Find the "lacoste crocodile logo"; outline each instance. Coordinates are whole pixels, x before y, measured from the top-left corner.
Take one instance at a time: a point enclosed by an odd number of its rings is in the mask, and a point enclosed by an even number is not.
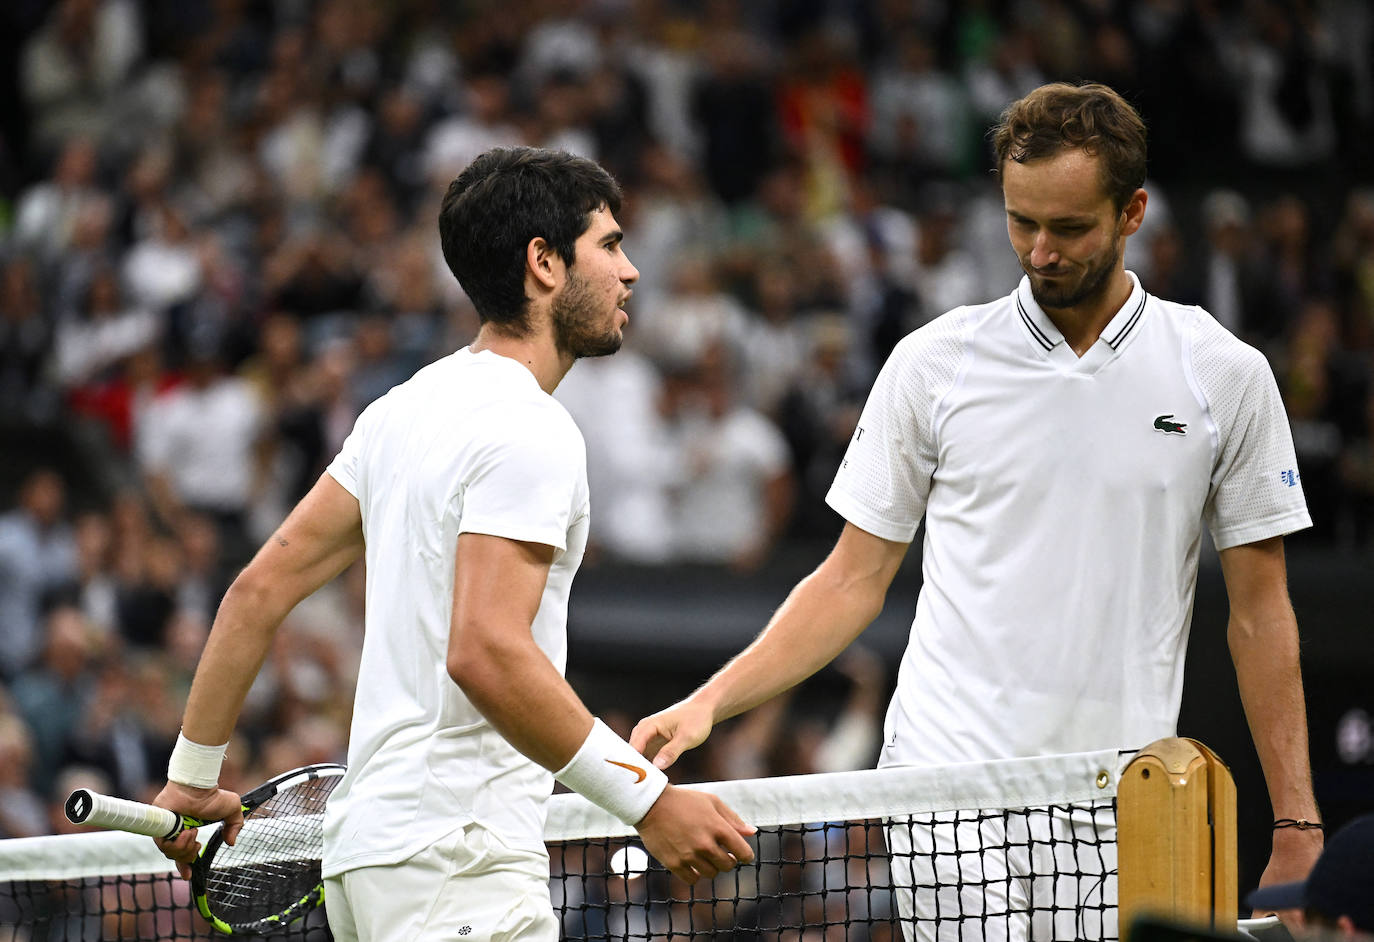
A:
[[[1155,418],[1153,425],[1154,429],[1169,434],[1177,434],[1182,435],[1186,434],[1186,423],[1181,423],[1170,421],[1173,417],[1173,414],[1164,414]]]
[[[637,775],[636,784],[644,781],[647,776],[647,772],[643,769],[635,765],[619,762],[615,760],[607,759],[605,761],[611,764],[625,769]]]

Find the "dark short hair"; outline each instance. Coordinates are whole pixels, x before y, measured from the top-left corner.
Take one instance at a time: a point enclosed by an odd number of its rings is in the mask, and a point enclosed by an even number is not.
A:
[[[1101,158],[1104,190],[1119,209],[1123,209],[1136,190],[1143,186],[1146,170],[1146,127],[1139,113],[1117,92],[1102,84],[1088,83],[1077,85],[1055,83],[1043,85],[1009,106],[991,133],[999,175],[1007,160],[1023,163],[1052,156],[1069,149],[1081,149],[1088,154]]]
[[[590,214],[603,207],[618,213],[622,194],[615,180],[596,162],[564,152],[530,147],[492,148],[476,158],[451,182],[443,199],[438,219],[442,250],[446,262],[484,323],[499,323],[506,331],[519,335],[527,332],[527,299],[524,288],[526,247],[533,238],[542,237],[568,266],[575,261],[575,241],[590,227]]]

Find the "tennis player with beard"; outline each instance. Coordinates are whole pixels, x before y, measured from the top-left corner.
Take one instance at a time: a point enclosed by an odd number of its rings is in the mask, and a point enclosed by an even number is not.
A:
[[[748,826],[715,797],[677,787],[586,709],[564,678],[567,599],[588,536],[589,508],[583,437],[551,393],[579,357],[612,355],[621,345],[625,303],[639,274],[621,248],[619,186],[599,165],[566,153],[514,147],[483,153],[449,186],[438,221],[445,258],[482,319],[475,342],[426,367],[366,408],[329,469],[231,586],[220,608],[189,694],[183,727],[158,804],[205,820],[223,820],[230,834],[241,826],[238,795],[217,788],[220,763],[243,701],[282,620],[297,603],[361,557],[367,565],[365,632],[345,778],[331,798],[325,819],[323,868],[330,925],[336,940],[556,940],[542,812],[555,778],[637,828],[649,852],[689,883],[752,860]],[[183,867],[195,856],[194,832],[160,846]]]
[[[706,738],[713,724],[755,706],[810,675],[841,652],[881,610],[890,583],[924,518],[923,583],[886,724],[881,766],[927,766],[1142,746],[1175,733],[1204,524],[1219,551],[1230,604],[1228,636],[1242,698],[1276,818],[1315,822],[1296,620],[1287,595],[1283,535],[1310,525],[1283,405],[1265,357],[1227,332],[1205,311],[1151,296],[1122,264],[1125,241],[1140,228],[1147,206],[1145,124],[1129,103],[1105,86],[1053,84],[1011,104],[993,135],[1011,245],[1025,273],[1017,289],[1003,299],[954,309],[903,339],[877,379],[827,499],[846,522],[831,556],[796,587],[758,638],[689,698],[639,723],[630,741],[663,768]],[[1047,899],[1026,872],[1077,868],[1091,885],[1069,896],[1102,891],[1111,862],[983,858],[938,829],[908,859],[893,827],[893,879],[918,886],[934,877],[948,888],[899,893],[907,934],[929,939],[1116,937],[1111,910],[1093,926],[1074,925],[1076,914],[1030,913],[1030,899]],[[1322,848],[1319,828],[1276,827],[1264,884],[1303,879]]]

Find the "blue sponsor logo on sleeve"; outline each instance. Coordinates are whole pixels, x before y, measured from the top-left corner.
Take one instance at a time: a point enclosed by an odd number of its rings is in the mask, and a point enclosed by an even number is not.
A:
[[[1285,470],[1280,472],[1280,476],[1283,483],[1288,487],[1293,487],[1297,486],[1300,479],[1299,473],[1295,470]]]

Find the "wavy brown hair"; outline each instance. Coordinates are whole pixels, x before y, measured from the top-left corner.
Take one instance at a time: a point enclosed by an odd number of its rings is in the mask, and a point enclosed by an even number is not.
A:
[[[1143,185],[1146,171],[1146,127],[1138,112],[1118,93],[1105,85],[1092,83],[1081,84],[1053,83],[1036,89],[1007,108],[991,133],[999,175],[1007,160],[1023,163],[1053,156],[1063,151],[1078,148],[1090,155],[1100,157],[1104,188],[1118,210],[1123,209],[1134,192]]]

